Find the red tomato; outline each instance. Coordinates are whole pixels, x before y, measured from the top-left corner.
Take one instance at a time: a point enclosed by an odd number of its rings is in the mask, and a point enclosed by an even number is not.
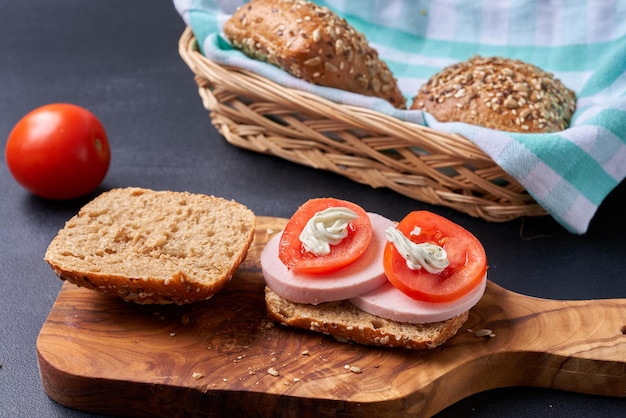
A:
[[[372,226],[368,215],[361,207],[351,202],[332,198],[319,198],[309,200],[298,208],[284,229],[279,244],[279,259],[290,269],[294,272],[312,274],[321,274],[335,271],[352,263],[364,253],[370,243],[372,235]],[[336,245],[331,245],[330,254],[318,256],[304,249],[299,236],[309,220],[318,212],[331,207],[345,207],[356,213],[358,218],[349,223],[348,230],[348,236]]]
[[[99,120],[89,111],[76,105],[60,103],[42,106],[25,115],[15,126],[10,134],[6,145],[5,156],[8,168],[17,182],[34,194],[47,199],[68,199],[80,197],[94,190],[101,182],[107,173],[110,161],[110,150],[107,135]]]
[[[486,272],[487,266],[486,255],[483,247],[476,237],[460,226],[436,214],[425,211],[418,211],[409,213],[397,226],[399,231],[416,243],[428,242],[443,247],[447,253],[450,263],[448,267],[439,274],[431,274],[424,269],[412,270],[407,267],[406,261],[391,242],[386,243],[384,255],[384,268],[389,281],[397,288],[414,299],[431,302],[448,302],[453,301],[466,294],[480,283]],[[416,236],[410,234],[416,226],[421,228],[421,233]]]

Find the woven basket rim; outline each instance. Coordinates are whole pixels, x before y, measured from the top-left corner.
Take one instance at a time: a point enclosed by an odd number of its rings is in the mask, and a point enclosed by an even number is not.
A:
[[[301,135],[290,126],[286,127],[268,121],[267,113],[280,117],[296,108],[302,116],[314,115],[317,120],[326,121],[322,129],[337,125],[354,127],[367,133],[367,145],[351,142],[353,148],[373,159],[373,165],[385,169],[384,179],[375,173],[373,181],[362,181],[361,175],[371,167],[361,167],[361,172],[356,174],[329,167],[334,171],[375,187],[389,187],[402,194],[430,204],[452,207],[462,212],[494,222],[506,221],[523,216],[543,216],[548,214],[528,193],[519,182],[510,176],[474,143],[461,135],[445,133],[425,126],[402,120],[375,110],[334,102],[312,93],[283,86],[251,71],[216,64],[200,52],[196,39],[190,27],[186,27],[179,41],[179,53],[194,75],[204,107],[209,111],[213,123],[228,142],[240,147],[274,155],[306,165],[315,166],[308,159],[310,155],[301,160],[307,144],[320,148],[323,154],[336,142],[302,125],[304,131],[311,136]],[[465,166],[460,168],[467,178],[462,181],[470,183],[475,180],[490,194],[493,190],[499,197],[485,199],[462,190],[452,192],[448,186],[454,182],[430,168],[425,168],[430,175],[416,180],[413,176],[386,172],[385,166],[396,164],[380,153],[377,147],[384,148],[390,141],[397,141],[399,150],[418,149],[427,155],[424,160],[431,164],[430,159],[440,156],[442,160],[462,159]],[[509,185],[505,188],[484,181],[485,171],[488,176],[504,178]],[[403,156],[418,165],[422,164],[421,159],[404,152]],[[350,161],[350,155],[337,155],[335,150],[332,160]],[[302,141],[302,150],[293,151],[294,140]],[[290,118],[298,129],[302,126]],[[270,141],[283,141],[278,146]],[[269,139],[270,143],[259,144]],[[268,133],[268,129],[277,131]]]

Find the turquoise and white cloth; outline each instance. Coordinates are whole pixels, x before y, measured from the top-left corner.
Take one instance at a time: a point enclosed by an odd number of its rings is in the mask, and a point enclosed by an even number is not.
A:
[[[517,58],[534,64],[552,73],[578,94],[577,108],[570,129],[552,134],[515,134],[491,130],[460,123],[440,123],[422,111],[399,111],[382,100],[309,84],[293,77],[273,66],[250,59],[230,47],[221,33],[222,24],[243,0],[173,0],[176,8],[187,25],[191,27],[203,53],[215,62],[253,70],[279,83],[312,92],[337,102],[354,104],[383,112],[411,122],[423,124],[442,131],[460,134],[473,141],[507,172],[520,181],[534,198],[561,224],[572,233],[584,235],[598,207],[610,191],[626,177],[626,0],[487,0],[477,1],[455,0],[320,0],[315,2],[332,9],[365,34],[395,75],[406,98],[410,100],[422,83],[444,66],[478,55]]]

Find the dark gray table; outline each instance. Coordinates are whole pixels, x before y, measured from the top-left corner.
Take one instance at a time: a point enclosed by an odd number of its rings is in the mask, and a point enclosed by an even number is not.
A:
[[[113,152],[111,168],[100,191],[113,187],[132,186],[200,192],[239,200],[259,215],[288,217],[299,204],[312,197],[331,196],[352,200],[371,210],[396,220],[413,209],[429,209],[446,216],[475,232],[485,245],[490,261],[490,279],[510,290],[543,298],[574,299],[626,297],[626,249],[625,184],[620,185],[603,204],[585,236],[571,236],[549,218],[518,220],[503,224],[488,223],[444,208],[432,207],[384,190],[375,190],[329,173],[317,171],[274,158],[244,151],[227,144],[211,125],[196,90],[192,75],[177,54],[177,42],[184,26],[170,1],[76,0],[23,0],[3,3],[0,13],[0,138],[3,148],[10,129],[23,114],[45,103],[67,101],[89,108],[100,118],[108,132]],[[38,373],[35,346],[37,335],[62,285],[42,259],[46,247],[59,228],[85,201],[55,203],[32,197],[12,180],[3,158],[0,171],[0,417],[82,417],[88,415],[56,405],[43,391]],[[626,400],[577,394],[534,388],[507,388],[480,393],[449,407],[440,416],[513,417],[590,417],[623,415],[626,411]]]

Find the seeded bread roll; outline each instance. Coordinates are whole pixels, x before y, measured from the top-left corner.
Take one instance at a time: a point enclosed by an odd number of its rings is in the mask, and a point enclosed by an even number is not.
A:
[[[318,85],[337,88],[365,95],[383,98],[398,108],[406,108],[406,102],[392,74],[386,64],[379,59],[377,51],[370,46],[364,35],[355,30],[345,21],[327,8],[302,0],[253,0],[239,8],[224,25],[224,33],[234,46],[250,57],[276,65],[294,76]]]
[[[404,348],[409,349],[429,349],[439,346],[455,335],[469,317],[468,311],[446,321],[424,324],[414,324],[397,322],[366,313],[347,301],[328,302],[315,305],[296,303],[283,298],[266,286],[265,291],[265,300],[269,316],[280,324],[331,335],[340,341],[352,341],[367,345]]]
[[[575,93],[550,74],[533,65],[517,60],[498,57],[476,57],[447,67],[432,77],[420,88],[411,105],[411,109],[425,110],[441,122],[458,121],[504,131],[534,133],[544,133],[560,131],[568,127],[576,106]]]
[[[212,196],[182,192],[158,191],[138,188],[112,189],[102,194],[84,206],[77,215],[70,219],[51,242],[44,257],[60,278],[77,285],[140,304],[185,304],[208,299],[226,284],[245,257],[252,241],[255,227],[255,216],[248,208],[236,202]]]

